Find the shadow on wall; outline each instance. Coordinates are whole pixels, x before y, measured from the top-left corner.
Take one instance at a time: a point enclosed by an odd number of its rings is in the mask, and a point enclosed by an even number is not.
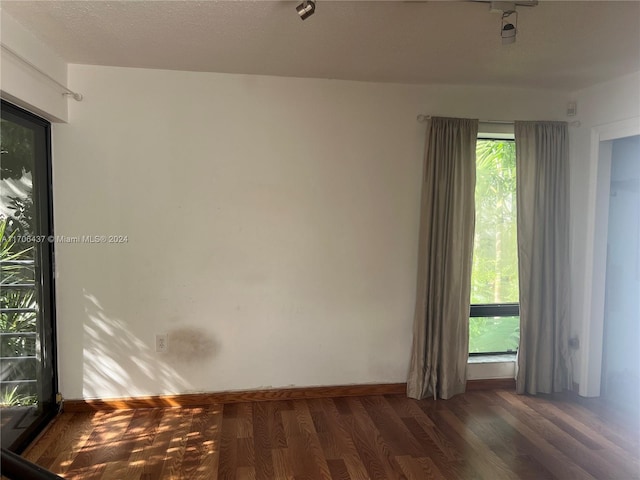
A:
[[[217,350],[215,341],[211,335],[201,330],[187,327],[178,328],[169,332],[169,348],[167,353],[157,353],[133,333],[126,322],[108,315],[97,298],[90,293],[84,290],[86,320],[84,326],[83,359],[83,398],[110,398],[182,393],[193,391],[190,383],[180,372],[181,368],[214,355]]]

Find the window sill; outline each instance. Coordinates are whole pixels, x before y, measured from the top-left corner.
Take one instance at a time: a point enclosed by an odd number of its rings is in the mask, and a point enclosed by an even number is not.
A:
[[[515,378],[516,354],[510,354],[508,355],[482,355],[469,357],[468,361],[467,378],[471,380],[498,379],[505,378]]]
[[[516,354],[514,353],[512,354],[490,355],[481,355],[469,356],[468,360],[468,364],[476,364],[493,363],[516,362]]]

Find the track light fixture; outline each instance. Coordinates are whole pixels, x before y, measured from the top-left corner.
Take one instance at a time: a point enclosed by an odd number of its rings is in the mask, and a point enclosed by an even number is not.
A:
[[[517,12],[514,10],[510,11],[505,11],[502,15],[502,19],[501,36],[503,45],[515,43],[516,39],[517,31]],[[514,19],[514,23],[509,22],[509,16],[515,15]]]
[[[515,43],[518,30],[517,27],[518,14],[516,10],[516,6],[529,7],[533,7],[538,4],[538,0],[513,0],[511,1],[489,1],[490,5],[490,13],[501,13],[501,29],[500,34],[503,46],[504,45]],[[487,1],[485,0],[474,0],[477,1]]]
[[[315,12],[315,2],[311,0],[304,0],[301,4],[296,7],[296,10],[301,19],[304,20],[310,16]]]

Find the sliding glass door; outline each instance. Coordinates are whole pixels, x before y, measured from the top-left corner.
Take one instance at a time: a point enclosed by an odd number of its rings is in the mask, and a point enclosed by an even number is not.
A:
[[[2,100],[0,132],[0,235],[0,411],[3,446],[19,451],[56,412],[55,316],[52,267],[54,246],[51,209],[51,155],[49,122]]]

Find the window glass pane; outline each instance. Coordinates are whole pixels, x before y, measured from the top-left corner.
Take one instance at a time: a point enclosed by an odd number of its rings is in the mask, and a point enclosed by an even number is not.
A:
[[[42,240],[48,238],[52,231],[50,212],[50,123],[3,101],[0,111],[0,361],[0,408],[2,415],[1,444],[10,449],[19,450],[25,446],[57,411],[55,394],[56,388],[54,329],[54,316],[52,262],[53,244]]]
[[[476,218],[473,259],[471,298],[471,304],[515,303],[519,301],[518,287],[516,200],[515,142],[511,140],[486,140],[478,139],[477,144],[477,172],[475,198],[476,206]]]
[[[0,146],[2,162],[0,166],[0,362],[0,407],[13,407],[36,404],[37,400],[37,314],[38,310],[35,271],[35,249],[25,238],[35,235],[34,214],[33,176],[35,170],[35,134],[33,129],[3,118],[0,122]]]
[[[517,246],[515,141],[511,140],[501,140],[479,139],[477,143],[477,169],[475,198],[476,204],[476,220],[473,257],[471,303],[484,305],[514,303],[519,303]],[[484,317],[471,317],[469,326],[470,340],[469,353],[496,353],[517,351],[519,339],[519,316],[486,316]],[[494,311],[491,315],[508,315],[513,312]]]
[[[519,316],[513,316],[511,317],[474,317],[470,318],[469,331],[469,353],[493,353],[517,351],[519,342]]]

